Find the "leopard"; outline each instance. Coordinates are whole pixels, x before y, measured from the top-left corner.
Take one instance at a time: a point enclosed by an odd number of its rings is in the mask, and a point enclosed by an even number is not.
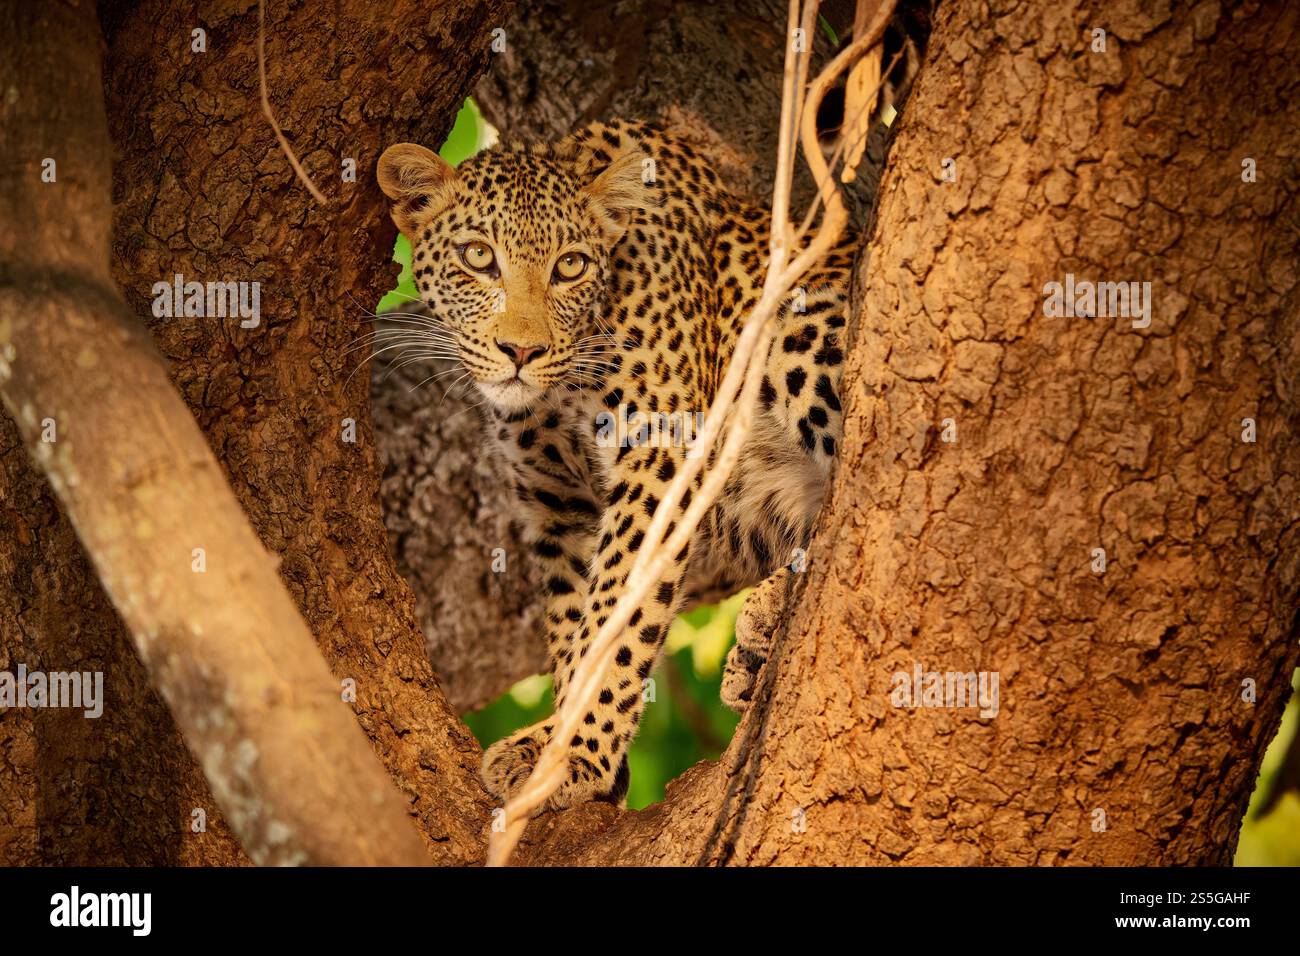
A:
[[[486,445],[508,490],[543,584],[543,626],[557,712],[564,704],[576,669],[619,599],[666,488],[696,449],[692,436],[719,389],[742,328],[761,297],[770,253],[771,213],[726,182],[707,143],[665,121],[612,119],[589,124],[556,143],[498,145],[453,167],[424,145],[402,142],[383,151],[376,175],[398,230],[410,240],[412,276],[437,340],[449,344],[480,395]],[[727,655],[721,689],[723,703],[742,714],[754,698],[792,575],[798,572],[836,460],[842,425],[841,383],[855,239],[847,234],[806,273],[778,313],[752,425],[734,469],[697,529],[631,615],[596,699],[566,746],[567,776],[541,809],[557,810],[592,801],[623,802],[629,783],[627,755],[648,697],[643,691],[661,655],[671,622],[696,594],[752,587],[737,619],[736,642]],[[526,781],[555,728],[550,717],[487,746],[480,771],[487,790],[505,801]],[[697,474],[667,525],[670,535],[703,481]]]

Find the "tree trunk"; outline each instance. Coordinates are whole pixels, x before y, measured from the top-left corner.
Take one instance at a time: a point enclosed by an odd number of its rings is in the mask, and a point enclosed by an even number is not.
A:
[[[957,863],[1229,864],[1263,750],[1276,732],[1297,660],[1298,504],[1297,303],[1294,162],[1300,142],[1297,76],[1286,53],[1300,37],[1300,13],[1290,4],[1247,4],[1230,11],[1211,1],[1189,10],[1157,3],[1148,14],[1095,2],[1064,16],[1050,5],[1018,4],[993,22],[962,2],[943,8],[931,65],[915,92],[882,194],[876,249],[860,281],[859,338],[848,370],[846,447],[789,667],[772,705],[785,719],[768,740],[767,758],[795,769],[817,766],[817,754],[843,753],[859,784],[845,787],[843,769],[785,773],[766,781],[757,798],[782,792],[813,807],[840,831],[873,834],[848,857],[866,862]],[[932,671],[999,671],[1002,709],[997,717],[888,707],[892,676],[920,662]],[[1150,328],[1124,317],[1045,317],[1044,285],[1077,279],[1150,282]],[[745,861],[808,859],[809,846],[755,832],[738,853]],[[1249,72],[1254,110],[1222,94]],[[941,181],[941,158],[954,157],[957,182]],[[1091,52],[1092,28],[1106,29],[1106,52]],[[1258,181],[1242,181],[1247,157],[1259,163]],[[1243,441],[1244,418],[1257,422],[1258,440]],[[952,419],[957,441],[944,442],[944,419]],[[870,715],[840,735],[852,713]]]

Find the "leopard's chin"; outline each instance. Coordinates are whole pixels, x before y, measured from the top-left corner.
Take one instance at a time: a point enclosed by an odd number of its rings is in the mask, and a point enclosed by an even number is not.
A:
[[[545,390],[525,381],[517,377],[501,382],[478,382],[479,389],[489,401],[498,408],[507,413],[514,413],[526,410],[543,395]]]

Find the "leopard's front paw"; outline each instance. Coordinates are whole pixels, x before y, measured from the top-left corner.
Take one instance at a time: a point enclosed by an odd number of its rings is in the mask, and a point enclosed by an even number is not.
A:
[[[543,746],[549,739],[549,728],[541,724],[523,729],[496,742],[486,749],[481,769],[481,777],[488,790],[503,801],[509,799],[529,777]]]
[[[770,653],[772,640],[783,610],[786,579],[790,572],[783,568],[758,585],[746,598],[736,622],[736,640],[726,659],[720,693],[723,704],[741,714],[747,709],[758,686],[761,671]]]
[[[513,796],[530,776],[542,749],[550,738],[550,724],[543,723],[526,728],[489,746],[485,752],[481,775],[487,789],[503,801]],[[585,748],[574,747],[569,753],[566,779],[550,797],[542,809],[561,809],[592,801],[621,802],[627,791],[629,778],[625,756],[615,772],[606,772],[601,764],[592,761]]]

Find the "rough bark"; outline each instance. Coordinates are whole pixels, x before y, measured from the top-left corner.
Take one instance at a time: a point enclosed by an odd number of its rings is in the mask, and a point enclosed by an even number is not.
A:
[[[1276,731],[1297,659],[1297,339],[1296,234],[1297,76],[1288,53],[1300,38],[1300,13],[1286,4],[1124,6],[1003,3],[995,10],[960,0],[944,5],[885,177],[869,264],[860,274],[857,339],[846,375],[847,430],[838,477],[819,528],[803,598],[778,651],[765,706],[747,716],[720,767],[697,767],[674,785],[663,807],[624,817],[590,810],[587,825],[607,829],[585,844],[556,827],[535,827],[530,859],[636,863],[1227,864],[1264,749]],[[1043,286],[1069,273],[1096,280],[1150,280],[1155,304],[1148,330],[1116,318],[1045,318]],[[891,707],[892,676],[921,662],[929,671],[999,671],[1000,714],[984,721],[972,711]],[[1092,27],[1108,30],[1107,53],[1089,52]],[[1242,159],[1258,161],[1258,182],[1242,182]],[[1242,442],[1242,418],[1258,422],[1258,442]],[[956,158],[957,182],[942,181],[942,158]],[[1223,94],[1250,76],[1247,103]],[[1096,547],[1109,556],[1104,575],[1091,570]],[[956,422],[957,441],[941,441],[945,418]],[[1243,701],[1243,680],[1256,683],[1258,700]]]
[[[478,748],[437,689],[405,586],[385,549],[364,382],[344,350],[365,329],[365,309],[394,278],[383,263],[394,237],[369,171],[383,146],[396,139],[441,139],[474,77],[487,65],[489,33],[506,3],[389,4],[381,15],[365,3],[269,7],[267,51],[271,97],[282,127],[333,204],[318,208],[293,176],[257,106],[256,3],[217,8],[151,3],[105,8],[107,102],[115,150],[113,272],[135,312],[149,315],[152,285],[177,273],[201,281],[260,281],[261,327],[242,330],[237,322],[154,319],[149,328],[264,546],[281,558],[280,571],[336,677],[357,681],[357,718],[403,790],[435,862],[463,862],[479,858],[489,806],[476,779]],[[6,587],[0,587],[7,655],[28,654],[28,666],[58,669],[91,659],[109,669],[111,714],[94,727],[53,712],[3,715],[5,862],[121,863],[226,863],[241,856],[147,681],[44,483],[24,461],[10,422],[4,421],[4,521],[20,548],[5,557]],[[192,807],[208,809],[208,832],[189,833]],[[356,159],[356,183],[341,182],[342,159]],[[191,52],[192,29],[206,30],[207,52]],[[340,440],[345,417],[357,421],[357,443]]]
[[[865,807],[847,809],[854,790],[826,773],[786,775],[769,786],[871,835],[851,857],[877,863],[1228,864],[1263,751],[1276,731],[1296,664],[1297,530],[1296,261],[1294,164],[1299,80],[1287,53],[1300,37],[1300,15],[1286,3],[1223,5],[1008,4],[993,21],[965,3],[942,11],[942,45],[912,103],[883,192],[877,246],[862,277],[861,336],[850,365],[849,434],[822,547],[824,573],[803,605],[797,690],[773,701],[791,729],[769,756],[798,768],[826,746],[851,753]],[[891,675],[918,660],[933,670],[998,670],[1003,682],[1002,714],[988,722],[949,712],[883,709]],[[1095,280],[1151,282],[1151,328],[1120,318],[1045,318],[1043,285],[1071,274]],[[737,854],[747,861],[808,858],[756,833]],[[1253,104],[1245,113],[1223,91],[1249,72]],[[957,183],[938,182],[937,157],[956,158]],[[1265,171],[1255,183],[1242,182],[1242,160],[1253,156]],[[1106,53],[1090,52],[1091,28],[1108,31]],[[850,712],[871,715],[841,737],[837,729]],[[1258,442],[1242,441],[1244,417],[1258,420]],[[958,441],[938,441],[944,418],[956,421]],[[1106,572],[1092,571],[1094,548],[1106,549]],[[1257,683],[1258,701],[1243,701],[1245,679]]]

